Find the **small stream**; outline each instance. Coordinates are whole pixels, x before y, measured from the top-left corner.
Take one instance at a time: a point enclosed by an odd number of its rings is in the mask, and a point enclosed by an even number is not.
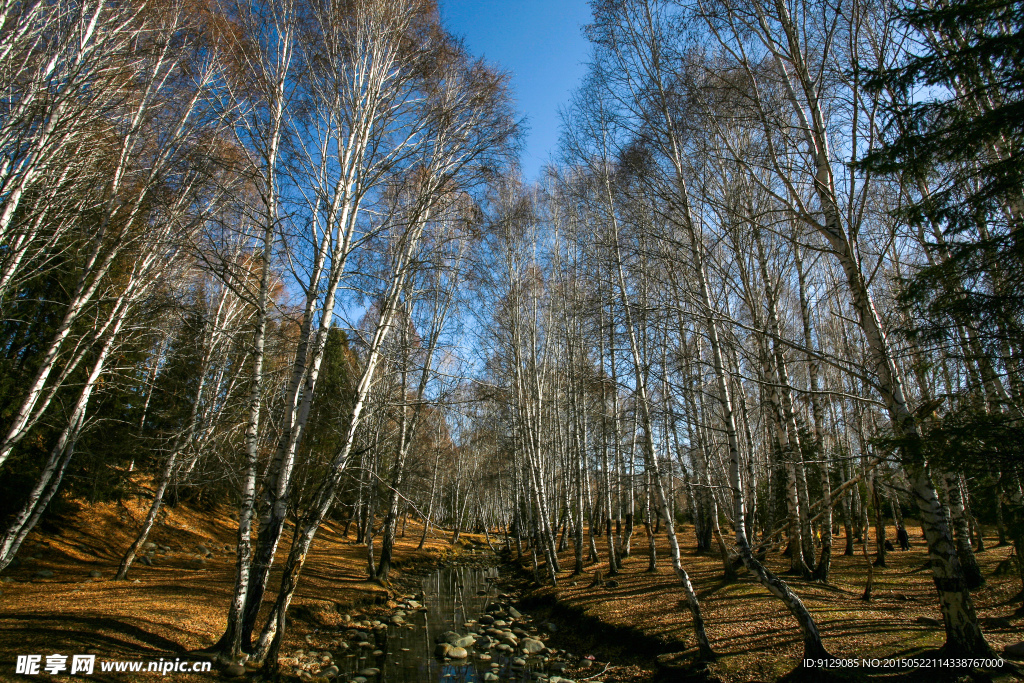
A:
[[[297,657],[322,658],[321,676],[351,683],[443,683],[526,682],[572,683],[558,674],[569,664],[560,658],[560,652],[544,645],[545,633],[525,615],[521,614],[496,587],[497,569],[466,566],[453,566],[439,569],[423,579],[421,591],[398,599],[398,607],[382,618],[352,622],[337,632],[338,642],[332,657],[329,652],[297,652]]]

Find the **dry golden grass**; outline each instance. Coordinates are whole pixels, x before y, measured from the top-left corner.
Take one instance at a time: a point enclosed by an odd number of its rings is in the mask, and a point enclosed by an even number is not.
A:
[[[840,535],[835,542],[830,583],[825,585],[790,576],[783,576],[815,617],[827,648],[837,657],[876,658],[919,656],[944,644],[942,628],[919,621],[920,617],[941,620],[930,571],[923,568],[928,555],[919,528],[909,527],[911,550],[888,552],[888,569],[874,568],[874,598],[869,604],[861,600],[868,570],[858,544],[856,556],[842,556],[846,540]],[[697,554],[692,527],[681,529],[682,560],[698,594],[711,644],[720,657],[711,670],[725,681],[775,681],[794,669],[802,656],[802,642],[794,619],[780,602],[743,570],[736,582],[725,582],[718,554]],[[634,628],[647,637],[665,643],[665,651],[679,650],[696,655],[691,618],[669,560],[667,539],[662,535],[657,536],[658,571],[648,574],[648,539],[642,528],[633,538],[631,557],[625,559],[617,588],[589,588],[591,571],[607,564],[587,566],[588,575],[573,578],[564,570],[557,589],[547,588],[541,590],[565,605],[613,625]],[[1014,613],[1020,602],[1012,598],[1021,588],[1016,578],[991,576],[997,565],[1011,554],[1009,546],[996,547],[996,538],[986,539],[988,549],[976,556],[988,583],[972,595],[988,641],[996,652],[1024,638],[1024,616]],[[769,555],[767,566],[781,576],[788,568],[788,561],[776,552]],[[572,550],[559,555],[563,567],[573,567]],[[604,544],[598,544],[604,560]]]
[[[0,680],[30,680],[13,675],[16,654],[95,654],[102,659],[147,660],[178,656],[213,645],[223,630],[233,577],[235,527],[229,510],[198,511],[183,505],[170,508],[149,539],[174,550],[149,568],[136,563],[129,583],[110,580],[145,513],[145,501],[84,507],[53,534],[33,534],[20,554],[25,560],[21,567],[4,573],[15,581],[0,585]],[[860,600],[867,574],[864,557],[835,555],[829,586],[785,576],[816,618],[828,649],[838,657],[903,657],[919,655],[942,645],[942,629],[918,620],[940,618],[919,529],[909,528],[913,546],[909,552],[889,552],[889,568],[875,570],[875,598],[870,604]],[[711,672],[728,683],[777,680],[793,670],[803,653],[798,629],[783,605],[743,572],[737,582],[725,583],[717,556],[696,554],[692,527],[681,530],[684,564],[698,592],[712,645],[720,657]],[[591,576],[573,577],[563,571],[558,589],[542,588],[539,593],[606,623],[635,631],[667,652],[695,653],[690,617],[668,560],[666,538],[658,536],[658,572],[648,573],[647,539],[641,528],[633,540],[633,555],[625,559],[617,588],[587,588]],[[316,537],[293,608],[286,651],[300,646],[317,625],[333,626],[340,612],[385,599],[386,590],[365,580],[365,547],[342,537],[339,529],[327,523]],[[1016,579],[991,576],[997,564],[1008,557],[1009,549],[987,539],[989,549],[977,556],[989,583],[973,595],[989,641],[996,651],[1023,638],[1024,619],[1015,614]],[[415,549],[422,528],[410,522],[406,537],[397,539],[396,567],[430,565],[450,549],[446,539],[431,538],[422,552]],[[644,680],[654,672],[653,660],[619,661],[603,681]],[[215,553],[201,569],[192,564],[199,544]],[[94,675],[93,680],[154,680],[154,674],[131,676]],[[769,556],[768,567],[780,574],[788,563],[776,553]],[[172,674],[175,681],[208,680],[198,675]],[[33,578],[41,568],[55,572],[51,579]],[[572,552],[562,554],[563,567],[572,567]],[[101,579],[88,578],[91,570],[102,571]],[[276,590],[277,572],[271,576],[271,590]],[[835,545],[841,553],[845,542],[839,537]]]
[[[237,528],[226,509],[200,512],[181,505],[171,508],[154,529],[149,540],[173,548],[171,555],[158,555],[152,568],[136,562],[126,583],[112,581],[122,555],[132,541],[147,510],[143,502],[107,503],[84,507],[53,534],[32,533],[19,555],[24,558],[21,566],[3,573],[14,580],[0,585],[0,680],[31,680],[13,674],[17,654],[96,654],[99,660],[151,660],[178,656],[213,645],[223,632],[235,569],[234,541]],[[286,649],[296,646],[319,623],[326,626],[344,610],[387,599],[385,588],[366,580],[366,548],[342,537],[339,528],[325,523],[315,539],[290,614],[301,618],[290,620]],[[416,550],[422,528],[410,521],[406,537],[396,539],[394,579],[404,567],[432,564],[449,546],[446,540],[429,537],[424,550]],[[201,569],[192,564],[199,544],[215,553]],[[97,673],[93,680],[154,680],[154,674],[105,678]],[[176,681],[209,680],[209,676],[169,674]],[[287,529],[277,559],[282,562],[291,538]],[[51,579],[34,578],[34,573],[47,568],[55,573]],[[269,590],[276,591],[280,573],[273,572]],[[92,569],[102,572],[100,580],[88,577]]]

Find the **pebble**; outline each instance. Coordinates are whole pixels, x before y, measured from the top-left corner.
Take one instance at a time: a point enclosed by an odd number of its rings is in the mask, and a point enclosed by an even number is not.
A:
[[[232,678],[237,677],[244,676],[246,672],[244,665],[235,663],[233,663],[226,666],[223,670],[225,675]]]

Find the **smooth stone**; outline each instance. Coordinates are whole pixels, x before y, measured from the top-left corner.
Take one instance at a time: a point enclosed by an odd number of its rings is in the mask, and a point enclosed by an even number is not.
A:
[[[483,676],[483,680],[489,682],[496,681],[500,681],[499,676],[495,674],[490,672],[486,672]]]
[[[351,683],[368,683],[368,679],[362,676],[356,676],[351,679]]]
[[[514,666],[521,667],[525,667],[526,663],[525,659],[518,657],[512,660],[513,667]]]
[[[478,654],[478,659],[483,662],[486,662],[491,661],[492,657],[490,655],[486,654]]]
[[[332,665],[327,667],[321,671],[321,675],[330,678],[334,678],[338,676],[340,672],[337,666]]]
[[[97,570],[93,570],[89,572],[89,576],[92,578],[101,578],[103,573]]]
[[[32,575],[36,578],[51,578],[54,576],[54,572],[51,570],[46,569],[42,570],[39,570]]]
[[[246,672],[244,665],[236,663],[233,663],[226,666],[223,671],[225,675],[231,677],[237,677],[244,676]]]
[[[379,674],[379,669],[371,667],[361,670],[359,673],[360,676],[364,676],[368,678],[375,676]]]
[[[514,607],[510,606],[508,610],[508,614],[512,617],[517,619],[522,617],[522,614]]]
[[[463,637],[456,640],[452,645],[459,648],[467,648],[473,646],[476,642],[476,637],[469,635]]]
[[[447,631],[442,635],[442,639],[449,644],[455,645],[454,644],[463,637],[459,634],[453,631]]]
[[[447,657],[452,647],[451,645],[445,642],[441,642],[436,645],[434,653],[435,657]]]
[[[373,656],[380,656],[384,654],[382,650],[374,650],[372,653]]]
[[[537,639],[531,638],[524,638],[520,645],[521,649],[525,650],[529,654],[535,654],[546,648],[543,642]]]
[[[448,652],[448,656],[453,659],[463,659],[467,658],[468,654],[467,650],[463,647],[456,646],[451,648]]]

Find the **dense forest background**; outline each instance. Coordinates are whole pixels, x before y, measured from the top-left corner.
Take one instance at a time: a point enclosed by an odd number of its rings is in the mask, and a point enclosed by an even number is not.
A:
[[[537,580],[559,582],[559,551],[572,545],[576,574],[597,562],[613,575],[639,528],[665,535],[702,658],[714,656],[675,530],[692,528],[698,549],[716,554],[726,579],[745,566],[794,616],[808,657],[826,656],[812,613],[764,557],[784,551],[793,575],[828,583],[833,554],[870,553],[873,566],[886,566],[886,526],[923,528],[949,655],[989,654],[970,594],[985,581],[975,558],[987,526],[1015,550],[1007,567],[1024,581],[1024,367],[1024,108],[1024,6],[1019,1],[594,0],[589,72],[565,112],[560,158],[536,185],[523,182],[515,164],[520,132],[505,73],[467,53],[428,0],[128,0],[29,0],[0,7],[0,571],[11,564],[28,534],[82,505],[139,496],[143,480],[154,490],[148,514],[117,575],[124,579],[166,505],[234,506],[238,521],[237,573],[221,650],[237,660],[244,650],[273,668],[302,566],[321,522],[335,519],[367,546],[368,574],[386,582],[397,529],[411,516],[430,528],[505,534],[530,551]],[[275,593],[267,583],[275,558],[285,577]]]

